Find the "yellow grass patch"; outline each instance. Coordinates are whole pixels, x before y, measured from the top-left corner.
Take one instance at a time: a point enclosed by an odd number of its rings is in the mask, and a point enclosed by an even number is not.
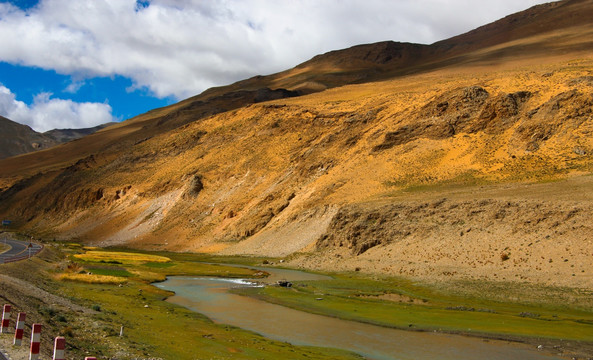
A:
[[[165,281],[166,279],[166,275],[164,274],[160,274],[148,271],[136,270],[130,270],[130,272],[137,276],[139,279],[148,282],[158,282]]]
[[[88,251],[83,254],[79,254],[75,255],[76,258],[87,261],[98,262],[114,262],[116,261],[120,263],[139,263],[154,262],[163,263],[172,261],[168,257],[154,255],[135,253],[118,252],[98,251]]]
[[[73,281],[86,283],[93,284],[119,284],[126,283],[127,279],[120,277],[103,275],[83,274],[73,274],[63,273],[56,276],[57,280],[66,281]]]

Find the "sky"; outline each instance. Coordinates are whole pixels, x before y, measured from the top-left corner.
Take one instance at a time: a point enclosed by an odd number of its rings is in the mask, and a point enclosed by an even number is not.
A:
[[[165,106],[200,93],[210,87],[225,85],[257,75],[266,75],[291,68],[319,54],[360,44],[389,40],[428,44],[455,36],[547,0],[232,0],[0,0],[0,115],[29,126],[41,132],[56,128],[85,128],[112,121],[121,121],[155,108]]]

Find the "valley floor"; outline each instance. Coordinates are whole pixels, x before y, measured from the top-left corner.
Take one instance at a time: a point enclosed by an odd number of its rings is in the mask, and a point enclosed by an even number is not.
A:
[[[163,280],[166,275],[181,275],[247,277],[265,275],[244,269],[204,264],[204,262],[223,262],[250,265],[276,261],[260,258],[220,257],[196,254],[150,253],[131,251],[106,252],[73,244],[49,244],[39,256],[31,260],[1,266],[0,298],[20,311],[26,311],[30,320],[44,324],[44,352],[49,354],[53,336],[64,335],[68,338],[69,351],[77,356],[89,353],[121,359],[131,359],[139,356],[183,359],[201,356],[220,358],[273,358],[277,357],[331,359],[357,357],[341,351],[294,346],[270,340],[246,331],[214,323],[200,315],[163,301],[171,294],[152,286],[151,282]],[[593,309],[590,293],[573,289],[511,283],[458,281],[428,283],[405,277],[366,275],[356,271],[330,273],[332,280],[298,282],[290,289],[270,286],[246,291],[248,295],[305,311],[385,326],[420,331],[438,331],[523,342],[550,354],[580,358],[593,357]],[[120,325],[124,325],[124,337],[118,337]]]

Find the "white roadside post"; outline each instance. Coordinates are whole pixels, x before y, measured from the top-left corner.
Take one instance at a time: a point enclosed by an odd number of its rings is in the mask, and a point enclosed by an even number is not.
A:
[[[24,330],[24,326],[26,315],[26,313],[20,312],[18,314],[16,326],[15,331],[14,341],[13,344],[19,346],[21,345]]]
[[[54,360],[65,360],[65,338],[59,336],[55,338],[54,352],[53,359]]]
[[[31,339],[29,360],[38,360],[39,358],[40,351],[41,329],[41,324],[33,324],[32,327]]]
[[[0,333],[6,333],[8,330],[10,322],[11,306],[12,305],[6,304],[5,304],[3,308],[2,322],[0,328]]]

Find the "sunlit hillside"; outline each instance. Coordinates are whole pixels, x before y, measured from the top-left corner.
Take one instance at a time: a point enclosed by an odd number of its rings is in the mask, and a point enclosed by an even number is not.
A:
[[[307,268],[354,270],[431,278],[462,278],[529,282],[591,288],[593,177],[593,54],[591,50],[593,1],[569,1],[539,6],[460,36],[431,45],[378,43],[325,54],[285,72],[214,89],[170,107],[155,110],[76,141],[33,154],[0,161],[0,214],[23,230],[49,238],[78,240],[100,246],[123,245],[142,248],[274,256]]]

